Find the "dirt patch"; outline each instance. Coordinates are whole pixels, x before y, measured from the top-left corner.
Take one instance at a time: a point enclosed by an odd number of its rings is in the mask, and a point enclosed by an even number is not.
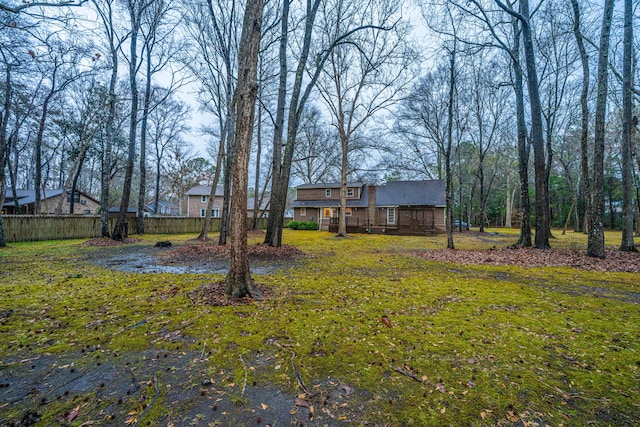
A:
[[[423,251],[417,255],[423,259],[467,265],[519,266],[524,267],[556,267],[565,266],[578,268],[590,271],[611,272],[627,272],[636,273],[640,272],[640,252],[624,252],[613,250],[606,250],[605,259],[588,257],[584,250],[558,249],[543,250],[528,248],[506,248],[480,251],[472,250],[452,250],[448,249]]]
[[[229,269],[229,259],[230,249],[229,245],[220,245],[197,241],[190,241],[185,244],[178,246],[156,247],[152,245],[109,245],[105,248],[89,255],[89,259],[107,268],[120,271],[139,273],[204,274],[226,274]],[[306,255],[295,247],[284,245],[278,248],[260,244],[248,247],[251,269],[252,274],[258,275],[271,273],[288,267],[297,260]]]
[[[231,299],[226,297],[225,292],[225,287],[226,283],[224,280],[218,282],[201,286],[188,293],[187,295],[192,302],[197,305],[203,305],[224,306],[248,304],[252,303],[254,299],[249,297],[237,299]],[[261,294],[261,298],[270,298],[273,294],[271,289],[265,285],[256,283],[255,286]]]
[[[164,261],[176,263],[188,261],[199,260],[203,258],[209,258],[228,259],[230,252],[230,245],[201,244],[199,245],[192,245],[184,246],[165,252],[160,256]],[[284,245],[280,247],[274,247],[267,245],[260,244],[256,245],[248,246],[248,253],[250,258],[258,260],[294,260],[303,257],[304,253],[298,249],[292,246]]]

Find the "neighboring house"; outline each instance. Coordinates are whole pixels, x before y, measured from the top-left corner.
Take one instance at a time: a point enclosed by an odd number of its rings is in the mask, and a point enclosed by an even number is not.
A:
[[[16,214],[32,215],[35,211],[35,190],[15,190],[16,198],[14,198],[14,191],[10,188],[6,190],[5,202],[2,206],[2,213],[7,215]],[[70,214],[71,190],[64,191],[60,189],[43,189],[40,194],[41,214],[54,214],[57,206],[62,197],[62,214]],[[74,193],[74,210],[73,214],[87,215],[98,214],[100,206],[99,201],[84,192],[76,190]],[[16,200],[19,207],[16,211]]]
[[[425,234],[445,231],[445,205],[444,182],[440,180],[424,180],[420,181],[391,181],[384,185],[368,185],[361,183],[348,183],[346,211],[348,231],[393,234]],[[293,203],[295,221],[317,221],[321,229],[337,231],[340,202],[340,184],[333,183],[298,185],[296,198]]]
[[[164,200],[160,200],[158,203],[158,208],[155,214],[155,201],[145,206],[145,212],[150,215],[165,216],[179,216],[180,212],[179,206],[172,202]]]
[[[204,217],[205,215],[211,189],[211,186],[197,185],[186,192],[186,211],[188,217]],[[217,186],[212,211],[212,218],[220,218],[223,207],[224,196],[224,191],[223,186]],[[262,201],[260,208],[261,217],[267,218],[269,214],[269,198],[265,197]],[[254,201],[253,196],[247,200],[247,218],[253,217]]]

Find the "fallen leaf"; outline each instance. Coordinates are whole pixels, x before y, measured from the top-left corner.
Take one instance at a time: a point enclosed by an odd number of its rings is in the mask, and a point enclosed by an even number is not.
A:
[[[386,326],[390,328],[392,327],[392,323],[388,316],[384,315],[383,315],[380,320]]]
[[[269,406],[263,403],[261,403],[261,408],[264,410],[266,410],[268,407]]]
[[[78,416],[79,414],[80,407],[78,406],[72,410],[66,418],[67,421],[70,422]]]
[[[436,388],[442,393],[446,393],[446,389],[444,383],[441,381],[436,384]]]
[[[294,404],[299,407],[304,407],[309,408],[310,406],[308,402],[304,399],[297,397],[294,400]]]

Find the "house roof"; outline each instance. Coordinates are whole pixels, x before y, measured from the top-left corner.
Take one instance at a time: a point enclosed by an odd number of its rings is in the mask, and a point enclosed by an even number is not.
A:
[[[36,202],[35,189],[17,189],[15,190],[18,200],[18,204],[22,206]],[[45,189],[41,191],[40,198],[41,201],[58,196],[64,192],[60,189]],[[15,204],[13,196],[13,190],[7,187],[5,195],[5,201],[4,206],[12,206]],[[99,203],[96,199],[84,192],[79,190],[75,191],[87,198]]]
[[[211,186],[197,185],[188,190],[185,194],[188,196],[209,196],[211,191]],[[215,194],[217,196],[224,196],[224,186],[217,186]]]
[[[330,189],[336,188],[340,188],[342,183],[318,183],[316,184],[303,184],[295,188],[298,189],[315,189],[332,188]],[[364,186],[364,183],[358,182],[348,182],[346,187],[360,187]]]
[[[268,210],[269,208],[270,198],[268,197],[264,197],[260,206],[259,210],[264,211]],[[253,197],[249,197],[247,200],[247,210],[254,210],[255,203],[255,199]]]
[[[443,180],[419,180],[417,181],[391,181],[382,186],[377,186],[376,197],[376,206],[445,206],[445,184]]]

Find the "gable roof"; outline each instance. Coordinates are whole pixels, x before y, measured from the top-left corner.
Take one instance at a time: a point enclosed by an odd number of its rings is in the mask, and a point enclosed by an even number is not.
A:
[[[211,186],[201,185],[197,185],[189,189],[185,194],[188,196],[209,196],[211,191]],[[224,187],[219,185],[216,188],[215,196],[224,196]]]
[[[34,203],[36,202],[35,189],[17,189],[15,190],[18,200],[18,204],[22,206]],[[64,191],[60,189],[45,189],[41,191],[40,198],[41,201],[61,195]],[[5,201],[4,206],[13,206],[15,203],[13,196],[13,190],[7,187],[5,195]],[[76,192],[93,201],[99,204],[99,201],[83,191],[76,190]],[[70,189],[65,192],[69,193]]]
[[[419,180],[417,181],[391,181],[382,186],[378,186],[376,192],[376,206],[445,206],[445,184],[443,180]]]

